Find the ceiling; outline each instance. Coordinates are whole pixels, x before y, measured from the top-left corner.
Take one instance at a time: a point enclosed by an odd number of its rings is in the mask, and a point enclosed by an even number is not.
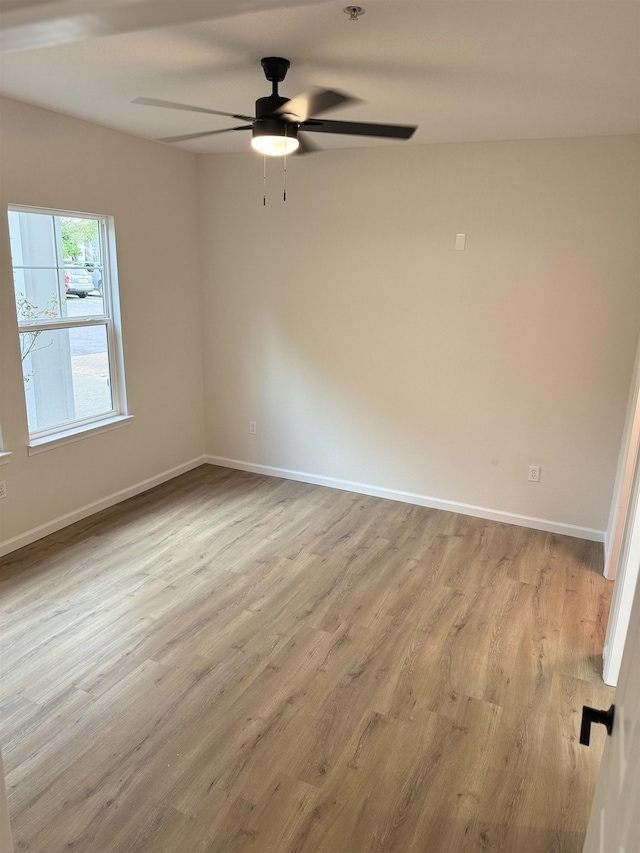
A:
[[[640,133],[640,0],[443,0],[360,0],[366,13],[353,23],[344,11],[345,0],[93,0],[0,0],[1,21],[0,91],[8,96],[150,139],[233,126],[235,119],[131,104],[140,95],[230,112],[253,114],[255,99],[271,93],[259,62],[262,56],[284,56],[292,66],[279,92],[289,97],[312,85],[341,90],[363,101],[328,114],[326,118],[419,125],[410,142],[320,134],[313,138],[321,148]],[[249,133],[227,133],[181,143],[180,147],[197,152],[249,151]]]

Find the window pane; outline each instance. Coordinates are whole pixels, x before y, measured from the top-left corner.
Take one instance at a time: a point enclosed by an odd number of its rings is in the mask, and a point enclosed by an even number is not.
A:
[[[68,266],[63,268],[63,276],[65,292],[65,296],[74,296],[83,299],[87,297],[93,290],[93,281],[91,276],[83,266]]]
[[[72,263],[83,265],[87,262],[100,263],[99,228],[97,220],[62,216],[58,218],[60,226],[63,254],[65,264]]]
[[[64,315],[70,318],[75,317],[88,317],[105,316],[105,306],[103,300],[102,295],[96,291],[91,291],[86,298],[72,295],[67,291],[67,297],[63,311]]]
[[[20,334],[29,429],[32,433],[75,421],[100,417],[113,411],[106,326],[97,326],[30,332],[24,332]]]
[[[43,322],[50,318],[56,318],[65,314],[64,307],[65,300],[60,294],[60,275],[55,269],[14,269],[14,283],[18,321],[20,323],[31,321]]]
[[[10,210],[8,215],[10,236],[11,253],[14,266],[41,267],[55,267],[57,263],[56,242],[53,216],[49,214],[42,214]]]

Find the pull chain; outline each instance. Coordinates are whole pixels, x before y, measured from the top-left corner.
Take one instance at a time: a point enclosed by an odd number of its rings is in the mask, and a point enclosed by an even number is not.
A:
[[[287,199],[286,195],[287,191],[286,184],[287,172],[286,153],[284,157],[283,170],[283,200],[285,203]]]
[[[267,158],[265,154],[263,157],[263,206],[266,206],[266,180]]]
[[[283,161],[283,201],[286,202],[286,188],[287,166],[287,151],[286,147],[287,139],[287,127],[285,123],[284,129],[285,147],[285,151]]]

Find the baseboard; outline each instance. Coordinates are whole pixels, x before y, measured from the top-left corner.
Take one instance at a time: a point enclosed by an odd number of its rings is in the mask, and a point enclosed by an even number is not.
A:
[[[532,517],[435,498],[427,496],[319,475],[285,469],[216,456],[206,455],[189,461],[82,507],[10,539],[0,542],[0,557],[4,556],[80,520],[150,489],[206,463],[270,476],[313,484],[427,507],[495,521],[598,542],[605,542],[605,531]]]
[[[86,505],[17,536],[11,539],[0,542],[0,557],[10,553],[78,521],[129,498],[137,495],[208,462],[207,457],[200,457],[189,461],[106,497]]]
[[[208,455],[204,457],[204,461],[210,464],[286,479],[297,481],[423,506],[552,533],[604,543],[605,531],[544,519],[520,515],[499,510],[455,502],[412,493],[297,471],[288,470],[234,459]]]

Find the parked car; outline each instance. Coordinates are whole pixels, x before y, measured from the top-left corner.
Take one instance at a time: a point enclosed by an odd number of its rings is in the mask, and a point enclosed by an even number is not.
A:
[[[92,262],[85,262],[85,267],[89,275],[91,275],[93,283],[93,289],[102,295],[102,272],[101,267]]]
[[[92,276],[85,270],[80,268],[64,268],[64,276],[65,294],[78,296],[80,298],[85,298],[94,288]]]

